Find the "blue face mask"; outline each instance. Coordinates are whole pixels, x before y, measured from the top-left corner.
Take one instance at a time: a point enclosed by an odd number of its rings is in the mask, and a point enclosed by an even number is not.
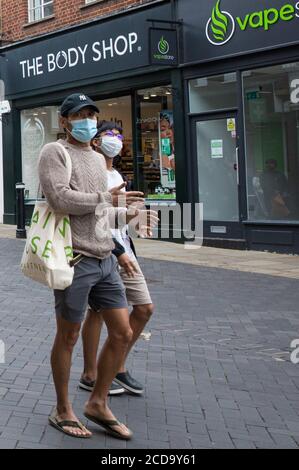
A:
[[[78,141],[82,143],[86,143],[91,141],[95,136],[97,133],[97,121],[93,119],[85,118],[87,119],[75,120],[71,120],[70,122],[72,126],[72,130],[70,132],[73,137],[74,138]]]

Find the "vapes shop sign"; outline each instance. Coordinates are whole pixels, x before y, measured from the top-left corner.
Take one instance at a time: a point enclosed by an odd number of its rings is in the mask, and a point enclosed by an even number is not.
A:
[[[101,78],[102,76],[149,65],[148,23],[147,18],[167,19],[170,15],[169,4],[154,8],[114,19],[36,42],[6,52],[4,72],[4,77],[7,95],[12,95],[26,91],[65,84],[77,80],[95,77]]]
[[[254,51],[295,42],[299,42],[299,1],[291,0],[245,0],[238,2],[234,0],[204,0],[200,15],[193,9],[192,19],[189,12],[188,21],[184,18],[187,25],[185,43],[189,44],[192,36],[194,42],[196,34],[194,28],[197,24],[197,41],[200,40],[200,48],[190,48],[186,47],[185,56],[189,60],[203,59]],[[184,12],[188,16],[188,5],[195,4],[194,0],[180,1],[181,16]]]
[[[218,0],[215,6],[212,10],[212,14],[206,25],[206,35],[209,42],[214,45],[219,46],[226,44],[233,36],[237,29],[240,33],[249,30],[255,30],[261,27],[264,31],[268,31],[279,22],[289,22],[295,19],[299,21],[299,1],[295,4],[287,3],[279,8],[268,8],[257,11],[249,12],[243,17],[237,16],[235,19],[228,11],[222,11],[220,5],[222,0]]]

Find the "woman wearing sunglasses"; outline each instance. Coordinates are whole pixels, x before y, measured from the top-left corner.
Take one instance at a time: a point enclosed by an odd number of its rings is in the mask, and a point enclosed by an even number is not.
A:
[[[125,229],[113,229],[112,234],[117,246],[121,246],[122,250],[116,250],[115,253],[118,257],[118,261],[120,268],[120,274],[126,290],[127,299],[133,308],[130,317],[130,324],[133,331],[133,336],[128,348],[121,367],[111,386],[110,395],[117,395],[126,391],[139,396],[144,392],[143,385],[133,378],[126,368],[125,363],[129,353],[152,315],[154,308],[149,292],[146,281],[138,263],[134,246],[125,226]],[[114,122],[101,122],[98,127],[98,132],[92,143],[95,150],[104,155],[108,171],[108,190],[118,187],[124,183],[123,177],[113,166],[113,161],[120,153],[123,147],[123,139],[122,128]],[[85,390],[92,391],[96,377],[97,369],[96,365],[97,353],[103,321],[99,314],[89,309],[82,331],[82,335],[84,358],[84,371],[80,380],[79,386]]]

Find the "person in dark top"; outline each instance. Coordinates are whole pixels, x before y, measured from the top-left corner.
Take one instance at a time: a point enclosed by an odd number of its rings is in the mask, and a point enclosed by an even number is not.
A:
[[[277,169],[277,159],[271,158],[266,161],[266,167],[260,178],[260,182],[264,195],[264,199],[267,210],[269,214],[272,218],[287,218],[290,214],[290,195],[288,189],[288,181],[284,174]]]

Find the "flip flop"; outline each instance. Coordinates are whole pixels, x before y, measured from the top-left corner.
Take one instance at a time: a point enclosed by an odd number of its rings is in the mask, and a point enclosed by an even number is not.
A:
[[[100,426],[105,429],[108,434],[116,438],[124,440],[130,440],[134,434],[130,432],[130,434],[126,435],[125,435],[113,429],[113,426],[119,426],[123,425],[117,420],[104,420],[97,417],[84,412],[84,416],[89,420]]]
[[[83,432],[86,429],[80,421],[65,420],[59,421],[58,420],[56,416],[52,415],[48,417],[49,423],[49,424],[65,434],[76,438],[82,438],[86,439],[87,438],[91,438],[92,435],[76,435],[64,429],[64,427],[78,428],[82,430]]]

